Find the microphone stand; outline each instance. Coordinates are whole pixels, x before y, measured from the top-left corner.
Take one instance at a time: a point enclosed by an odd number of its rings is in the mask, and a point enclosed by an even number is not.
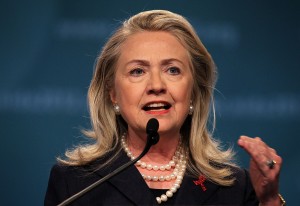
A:
[[[156,132],[155,132],[151,134],[148,134],[147,142],[144,149],[140,155],[136,158],[123,165],[107,175],[89,186],[77,193],[67,199],[58,205],[56,206],[65,206],[79,198],[91,190],[98,186],[112,177],[116,175],[124,170],[130,166],[134,164],[139,160],[149,151],[150,147],[158,142],[159,138],[159,134]]]

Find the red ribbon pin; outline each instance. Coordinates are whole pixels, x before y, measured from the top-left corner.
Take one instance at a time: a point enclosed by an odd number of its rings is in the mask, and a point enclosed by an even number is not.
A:
[[[206,180],[205,176],[201,175],[200,175],[198,180],[192,181],[196,184],[194,185],[200,185],[203,191],[206,191],[207,189],[204,184],[205,180]]]

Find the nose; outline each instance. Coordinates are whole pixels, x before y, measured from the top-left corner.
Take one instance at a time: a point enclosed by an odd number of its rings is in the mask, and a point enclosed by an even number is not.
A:
[[[152,71],[149,79],[147,92],[148,94],[152,94],[157,95],[162,94],[166,92],[166,85],[164,80],[161,74],[161,71],[159,70],[155,70],[157,71]]]

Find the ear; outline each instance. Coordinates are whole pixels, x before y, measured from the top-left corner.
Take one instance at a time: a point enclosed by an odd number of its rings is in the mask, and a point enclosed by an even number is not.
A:
[[[114,88],[111,88],[109,92],[110,98],[112,102],[113,103],[117,103],[116,97],[116,93]]]

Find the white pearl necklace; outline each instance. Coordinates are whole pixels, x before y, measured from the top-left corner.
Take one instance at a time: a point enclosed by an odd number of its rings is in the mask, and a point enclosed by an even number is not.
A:
[[[140,161],[137,161],[136,165],[142,167],[143,169],[152,170],[156,170],[154,171],[161,170],[159,171],[171,170],[171,168],[175,166],[175,164],[174,160],[171,160],[168,164],[160,166],[155,165],[147,164],[146,163],[139,160]]]
[[[157,171],[159,170],[161,171],[170,170],[176,166],[176,162],[179,158],[181,153],[179,151],[181,148],[181,141],[179,141],[179,143],[175,153],[171,160],[168,164],[160,166],[155,165],[147,164],[141,160],[137,161],[136,166],[140,166],[141,168],[149,170],[153,170]],[[125,151],[130,159],[132,160],[136,158],[132,153],[128,147],[125,140],[125,133],[121,138],[121,143]]]
[[[141,161],[136,163],[136,166],[139,166],[144,169],[158,171],[158,170],[162,171],[174,169],[173,173],[169,175],[163,176],[164,175],[157,176],[153,176],[141,174],[145,181],[168,181],[175,180],[175,182],[172,186],[166,193],[161,195],[160,197],[156,197],[156,201],[160,204],[167,201],[168,199],[172,197],[174,193],[176,193],[179,188],[180,188],[186,168],[187,161],[187,155],[183,153],[181,146],[181,140],[171,161],[167,164],[163,166],[152,166],[151,164],[147,164]],[[121,138],[121,143],[124,150],[129,158],[133,160],[135,158],[134,156],[127,145],[125,139],[125,133]]]

